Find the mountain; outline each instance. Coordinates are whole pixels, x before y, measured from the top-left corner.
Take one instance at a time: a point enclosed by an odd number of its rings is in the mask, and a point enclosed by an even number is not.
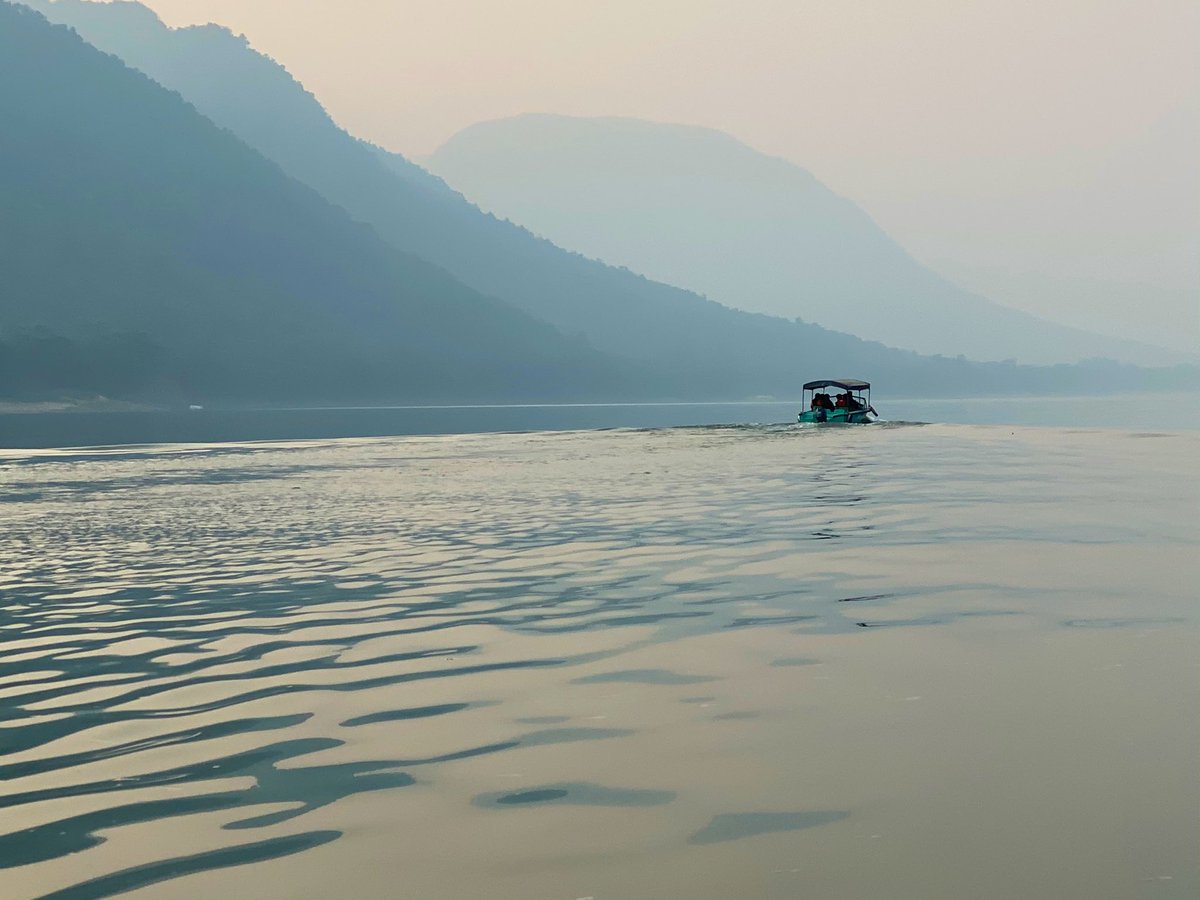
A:
[[[717,130],[629,119],[530,115],[473,125],[453,137],[424,162],[483,208],[516,220],[562,246],[688,289],[735,307],[783,317],[796,317],[918,352],[1049,364],[1101,355],[1155,365],[1162,351],[1050,323],[961,289],[915,261],[858,206],[831,191],[800,166],[758,152]]]
[[[1007,364],[979,365],[960,359],[929,359],[800,322],[737,311],[683,290],[565,251],[518,226],[484,213],[434,176],[400,156],[363,143],[336,126],[318,102],[277,63],[251,49],[245,39],[215,25],[170,30],[140,3],[26,0],[32,5],[181,95],[205,115],[364,223],[391,245],[438,264],[467,285],[508,302],[618,360],[626,381],[616,380],[623,396],[651,399],[733,399],[756,395],[795,396],[803,379],[832,371],[869,377],[893,391],[927,394],[1100,389],[1143,379],[1145,374],[1106,365],[1039,370]],[[614,381],[594,374],[584,379],[565,375],[544,386],[581,398],[583,388]],[[580,362],[596,359],[578,343]]]
[[[619,392],[626,376],[590,348],[500,301],[483,296],[422,259],[398,250],[161,86],[25,7],[0,2],[0,323],[0,386],[8,396],[93,388],[239,398],[509,399]]]

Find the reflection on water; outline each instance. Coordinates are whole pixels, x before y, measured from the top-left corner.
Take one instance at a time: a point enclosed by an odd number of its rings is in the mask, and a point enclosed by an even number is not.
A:
[[[847,812],[818,812],[801,813],[768,813],[722,814],[715,816],[709,824],[688,839],[691,844],[704,844],[732,840],[772,832],[795,830],[823,825],[841,820],[848,816]]]
[[[780,427],[512,434],[23,452],[0,454],[0,865],[6,896],[100,897],[153,885],[154,895],[501,897],[960,896],[1195,896],[1200,784],[1192,759],[1200,734],[1196,666],[1197,435],[931,426],[817,430]]]
[[[242,441],[277,441],[380,436],[630,428],[713,427],[713,423],[794,423],[803,401],[796,397],[783,401],[482,406],[163,410],[130,411],[12,412],[0,407],[0,447],[23,448]],[[1138,429],[1200,430],[1200,396],[1195,393],[1157,393],[1153,404],[1138,395],[945,399],[896,399],[877,392],[875,402],[890,422],[926,422]]]
[[[548,786],[519,792],[482,795],[474,799],[476,804],[483,806],[498,805],[560,803],[605,806],[656,806],[669,803],[676,798],[675,792],[644,790],[618,789],[583,783]]]

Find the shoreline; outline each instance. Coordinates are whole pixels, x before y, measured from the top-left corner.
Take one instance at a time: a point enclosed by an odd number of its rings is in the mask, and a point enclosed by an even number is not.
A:
[[[171,412],[171,407],[99,397],[85,400],[0,401],[0,415],[19,414],[63,413],[79,412],[84,413],[113,412]]]
[[[238,403],[193,407],[181,404],[160,404],[104,398],[28,401],[0,400],[0,415],[95,413],[197,413],[411,411],[458,410],[631,408],[648,407],[763,406],[802,403],[801,398],[756,396],[751,398],[698,400],[663,399],[561,402],[540,402],[534,401],[435,403],[408,402],[386,403],[305,404],[284,405],[269,403]],[[877,399],[884,403],[963,403],[1017,402],[1025,400],[1095,401],[1105,399],[1117,400],[1144,396],[1145,392],[1132,391],[1089,393],[1037,393],[919,396],[884,396]],[[1182,390],[1162,393],[1166,396],[1197,396],[1197,391]]]

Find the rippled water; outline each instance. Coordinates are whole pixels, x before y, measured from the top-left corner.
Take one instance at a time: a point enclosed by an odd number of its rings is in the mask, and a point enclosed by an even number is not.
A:
[[[1200,650],[1197,434],[955,426],[835,428],[692,428],[5,452],[0,460],[0,886],[3,896],[96,897],[139,889],[147,896],[634,898],[667,897],[1195,897],[1200,890]]]

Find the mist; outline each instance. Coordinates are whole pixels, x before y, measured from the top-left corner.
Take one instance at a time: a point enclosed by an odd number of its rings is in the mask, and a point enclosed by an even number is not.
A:
[[[1042,2],[789,3],[770,1],[558,3],[524,0],[498,5],[479,0],[412,7],[376,0],[301,5],[281,0],[149,0],[170,25],[217,21],[247,35],[255,47],[282,61],[351,132],[409,156],[426,156],[456,132],[475,122],[537,111],[580,116],[619,115],[717,128],[770,155],[781,156],[809,170],[831,189],[859,204],[914,257],[969,289],[1014,307],[1081,328],[1194,352],[1200,332],[1200,190],[1198,117],[1200,8],[1186,0],[1154,3],[1053,0]]]

